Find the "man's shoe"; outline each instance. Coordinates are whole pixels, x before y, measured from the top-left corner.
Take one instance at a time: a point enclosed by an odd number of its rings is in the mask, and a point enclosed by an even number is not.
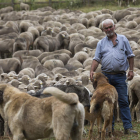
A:
[[[125,129],[124,132],[124,134],[138,134],[137,131],[133,130],[133,128],[128,128],[130,129]]]

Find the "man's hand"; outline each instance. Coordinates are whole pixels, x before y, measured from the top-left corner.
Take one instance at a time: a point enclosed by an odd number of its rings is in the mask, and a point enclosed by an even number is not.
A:
[[[93,78],[94,72],[92,71],[90,71],[90,78],[91,82],[93,82]]]
[[[128,77],[127,80],[132,80],[134,76],[134,72],[133,71],[129,71],[128,73]]]

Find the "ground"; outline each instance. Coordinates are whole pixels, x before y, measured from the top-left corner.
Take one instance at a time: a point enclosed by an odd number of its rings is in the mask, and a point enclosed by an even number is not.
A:
[[[117,122],[115,123],[114,134],[113,133],[114,137],[111,139],[107,137],[106,136],[106,140],[140,140],[140,122],[133,121],[132,123],[134,130],[136,130],[138,133],[138,135],[132,134],[134,135],[124,135],[123,130],[123,126],[122,122]],[[85,129],[87,133],[86,135],[83,135],[83,140],[88,140],[88,136],[89,128],[91,126],[87,125],[86,124]],[[97,126],[94,126],[93,132],[94,130],[93,136],[94,140],[99,140],[101,139],[97,138]],[[54,139],[42,139],[45,140],[56,140]]]

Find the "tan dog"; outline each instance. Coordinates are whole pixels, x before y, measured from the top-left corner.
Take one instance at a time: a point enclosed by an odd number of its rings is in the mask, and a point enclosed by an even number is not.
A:
[[[115,88],[116,87],[114,87],[108,83],[108,79],[107,78],[104,74],[100,73],[95,73],[93,77],[93,85],[95,89],[95,90],[91,99],[90,106],[90,113],[85,117],[89,119],[91,123],[90,124],[89,138],[91,139],[92,137],[92,131],[95,120],[97,119],[98,133],[100,134],[101,131],[101,140],[104,140],[105,138],[106,130],[107,126],[109,130],[109,135],[112,136],[112,123],[113,117],[114,105],[115,107],[117,106],[118,94]],[[104,123],[102,129],[102,131],[100,127],[101,123],[103,117]],[[87,115],[87,112],[86,113]]]
[[[49,94],[55,95],[50,97],[41,99],[39,98],[33,97],[30,95],[26,93],[22,92],[16,88],[7,84],[0,84],[0,112],[5,121],[5,122],[9,128],[13,136],[13,140],[25,140],[23,139],[31,140],[45,138],[50,137],[54,134],[56,140],[67,140],[71,137],[72,140],[82,140],[82,136],[84,125],[84,116],[85,114],[83,105],[79,102],[78,97],[75,93],[71,93],[67,94],[64,92],[54,87],[51,87],[44,89],[44,94],[51,93]]]

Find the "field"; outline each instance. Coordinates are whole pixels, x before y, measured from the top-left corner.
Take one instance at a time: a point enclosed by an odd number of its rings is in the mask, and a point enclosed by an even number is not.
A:
[[[122,3],[122,7],[118,7],[118,5],[117,0],[91,0],[93,2],[89,4],[87,3],[83,5],[82,4],[81,2],[84,1],[90,1],[90,0],[51,0],[52,2],[52,7],[56,9],[63,8],[68,8],[72,10],[80,10],[87,13],[87,12],[99,10],[105,9],[109,9],[113,11],[124,9],[128,8],[124,5],[124,3]],[[48,6],[48,3],[45,4],[44,2],[49,2],[49,0],[21,0],[26,3],[30,3],[31,9],[32,10],[36,9],[40,7]],[[130,1],[129,7],[140,7],[140,0],[137,0],[136,5],[132,4],[132,0],[128,0]],[[11,3],[12,0],[0,0],[0,3]],[[19,4],[15,4],[15,10],[19,10]],[[0,8],[7,6],[5,5],[4,5],[0,4]],[[14,0],[15,3],[19,3],[19,0]],[[60,3],[53,3],[54,1],[58,1]],[[70,2],[72,1],[73,3],[73,4],[71,7]],[[35,4],[36,2],[40,2],[40,3],[40,4]],[[65,3],[61,2],[63,1],[67,1]],[[42,5],[41,2],[43,2],[43,3]]]
[[[123,132],[123,126],[122,122],[117,122],[116,121],[115,126],[114,130],[115,128],[113,135],[114,136],[111,140],[140,140],[140,123],[139,123],[135,121],[132,122],[134,129],[135,130],[138,132],[138,135],[133,135],[135,134],[131,135],[124,135]],[[99,140],[101,139],[97,138],[97,126],[94,126],[93,132],[94,130],[93,136],[94,140]],[[84,127],[86,128],[85,129],[87,133],[86,135],[83,135],[83,140],[88,140],[89,125],[88,125]],[[56,140],[52,138],[53,139],[42,139],[45,140]],[[110,140],[111,139],[108,137],[106,137],[106,140]]]

